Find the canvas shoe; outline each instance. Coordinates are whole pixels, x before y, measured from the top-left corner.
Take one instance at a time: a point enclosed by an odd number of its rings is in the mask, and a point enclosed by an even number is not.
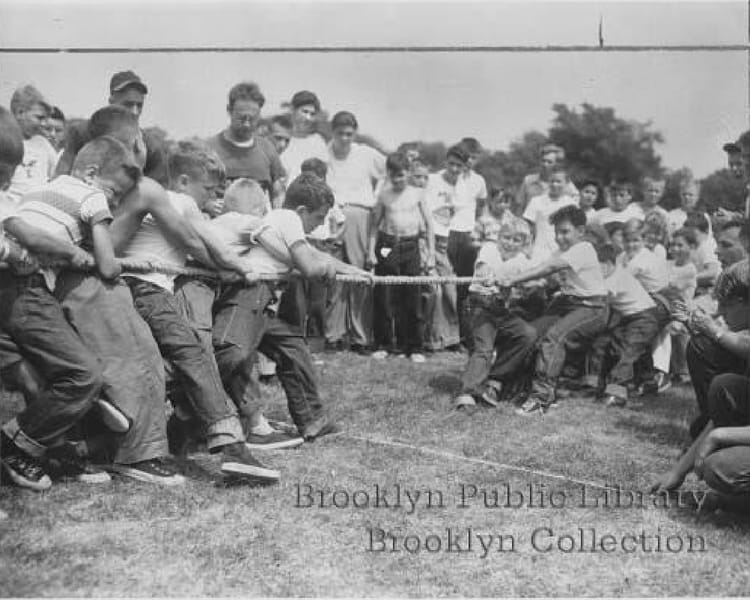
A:
[[[283,449],[296,447],[304,443],[304,438],[296,433],[292,434],[282,431],[274,431],[265,435],[249,433],[246,437],[246,446],[251,449],[256,450],[260,450]]]
[[[17,485],[36,491],[45,491],[51,487],[52,482],[39,460],[25,453],[20,451],[3,456],[1,463],[4,470]]]
[[[129,464],[114,463],[105,467],[109,470],[129,478],[148,483],[169,486],[176,486],[183,485],[186,481],[185,477],[177,473],[176,469],[170,465],[162,458],[156,458]]]
[[[306,425],[303,431],[303,436],[305,441],[309,442],[324,436],[341,432],[340,427],[334,422],[329,420],[325,417],[321,417]]]
[[[419,353],[412,353],[410,356],[411,363],[412,362],[416,364],[422,364],[426,362],[426,358],[423,354]]]
[[[536,415],[543,416],[550,407],[537,398],[531,396],[514,412],[520,416],[531,416]]]
[[[373,352],[371,356],[374,359],[378,360],[382,360],[388,357],[388,352],[385,350],[378,350],[374,352]]]
[[[267,468],[254,458],[246,444],[239,442],[225,445],[222,449],[222,457],[221,470],[224,474],[237,476],[248,477],[268,482],[277,482],[280,477],[279,471],[273,469]]]
[[[502,382],[491,380],[487,380],[481,395],[483,401],[493,406],[498,406],[502,389]]]

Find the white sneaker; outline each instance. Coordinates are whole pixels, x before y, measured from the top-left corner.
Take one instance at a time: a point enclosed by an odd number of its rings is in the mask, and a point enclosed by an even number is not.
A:
[[[388,357],[388,352],[384,350],[378,350],[374,352],[373,352],[371,356],[373,358],[378,360],[382,360]]]
[[[426,362],[426,359],[424,355],[420,353],[414,353],[410,355],[410,360],[414,363],[420,364]]]

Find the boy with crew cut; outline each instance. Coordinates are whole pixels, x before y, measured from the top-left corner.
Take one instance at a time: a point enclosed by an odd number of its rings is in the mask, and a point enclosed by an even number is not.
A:
[[[395,275],[418,276],[421,271],[419,245],[420,231],[424,225],[427,238],[427,265],[430,269],[435,267],[434,246],[434,235],[431,218],[424,199],[424,191],[408,185],[409,164],[405,154],[395,153],[387,156],[386,167],[389,186],[384,186],[378,196],[372,215],[369,246],[369,261],[375,266],[375,275]],[[374,290],[376,309],[374,323],[375,342],[379,349],[372,357],[384,359],[388,352],[396,354],[405,353],[416,363],[424,362],[424,355],[420,353],[423,345],[423,314],[421,304],[421,290],[419,286],[379,286]]]
[[[611,193],[611,205],[601,209],[596,213],[594,221],[601,225],[605,226],[613,222],[625,223],[632,219],[644,220],[644,215],[642,209],[638,204],[632,202],[633,192],[633,186],[629,182],[619,181],[612,186]]]
[[[507,278],[499,283],[503,286],[512,286],[558,273],[560,278],[560,293],[547,308],[544,315],[532,323],[539,336],[538,351],[530,396],[517,412],[522,415],[543,414],[556,402],[556,386],[568,352],[580,351],[588,345],[605,329],[607,322],[607,293],[600,265],[593,245],[585,239],[586,216],[578,206],[564,206],[549,218],[555,229],[555,239],[560,249],[543,263],[517,276]]]
[[[1,326],[45,383],[36,397],[28,398],[27,408],[3,427],[2,441],[3,467],[17,483],[38,490],[49,488],[49,480],[38,461],[52,444],[60,445],[58,463],[66,474],[89,482],[109,481],[108,476],[87,465],[73,448],[60,442],[61,435],[87,412],[106,383],[96,351],[85,339],[85,333],[71,320],[70,309],[59,295],[59,284],[64,275],[51,267],[22,277],[4,271],[0,288],[3,310]],[[140,175],[140,169],[131,153],[116,139],[103,137],[83,147],[73,165],[73,176],[62,176],[44,186],[26,194],[14,215],[5,220],[5,229],[29,249],[39,254],[68,258],[73,265],[91,264],[81,245],[92,246],[99,278],[110,280],[116,278],[120,271],[108,233],[108,225],[112,218],[110,206],[132,187]],[[120,455],[117,459],[125,461],[132,457]],[[97,307],[87,306],[88,312],[94,312]]]
[[[197,418],[205,430],[209,452],[222,454],[221,472],[230,475],[245,476],[271,482],[278,480],[279,473],[260,464],[245,445],[245,436],[234,405],[226,394],[212,353],[202,345],[198,334],[181,312],[174,294],[174,276],[157,273],[125,273],[123,277],[129,286],[136,309],[149,326],[163,355],[174,369],[177,382],[186,402],[180,404],[169,426],[174,450],[180,450],[179,438],[186,420],[179,417],[189,415]],[[219,158],[190,142],[181,142],[171,152],[169,158],[170,189],[167,193],[168,200],[181,216],[197,231],[211,257],[218,257],[207,266],[228,266],[243,275],[247,271],[240,258],[210,233],[201,214],[201,206],[214,198],[218,181],[211,173],[217,169],[211,166]],[[156,260],[177,266],[185,266],[187,256],[185,248],[169,240],[154,219],[147,217],[122,251],[123,258],[138,261]]]
[[[301,436],[308,441],[336,431],[337,427],[328,417],[320,399],[310,352],[306,344],[294,297],[286,293],[284,281],[276,282],[257,282],[251,285],[231,284],[222,287],[214,312],[214,346],[216,358],[225,386],[233,396],[245,397],[245,390],[255,387],[252,371],[252,356],[258,349],[277,363],[277,375],[286,393],[290,413]],[[333,203],[333,195],[330,188],[318,177],[309,172],[301,175],[288,187],[283,208],[270,211],[261,221],[259,231],[255,222],[248,222],[244,229],[227,224],[222,238],[232,247],[249,249],[245,254],[253,272],[285,274],[296,268],[304,278],[333,278],[338,273],[368,276],[367,272],[346,264],[312,248],[305,239],[305,234],[320,226]],[[215,220],[213,226],[222,225]]]

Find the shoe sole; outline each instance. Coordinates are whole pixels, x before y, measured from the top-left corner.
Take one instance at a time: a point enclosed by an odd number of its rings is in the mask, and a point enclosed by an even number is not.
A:
[[[102,484],[111,482],[112,480],[111,476],[105,472],[94,474],[83,474],[75,476],[73,479],[81,483],[90,484]]]
[[[177,474],[167,477],[160,477],[135,469],[131,468],[126,465],[113,465],[102,465],[101,468],[138,481],[171,487],[185,485],[186,479],[184,476]]]
[[[98,405],[102,419],[106,427],[112,431],[118,433],[126,433],[130,428],[130,423],[127,418],[122,412],[109,402],[103,400],[99,400],[95,403]]]
[[[221,467],[222,473],[229,475],[238,475],[268,481],[278,481],[280,478],[280,473],[276,470],[249,464],[234,462],[222,462]]]
[[[52,486],[52,482],[48,475],[45,474],[38,482],[34,482],[18,475],[19,474],[3,463],[2,465],[3,469],[14,482],[18,486],[40,492],[46,491]]]
[[[297,447],[304,443],[304,438],[300,437],[294,438],[288,440],[269,443],[261,443],[245,442],[245,446],[249,449],[254,450],[262,450],[285,449]]]

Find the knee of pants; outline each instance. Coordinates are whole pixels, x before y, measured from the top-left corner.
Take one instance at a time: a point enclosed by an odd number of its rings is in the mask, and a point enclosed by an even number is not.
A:
[[[708,456],[704,461],[703,478],[706,484],[713,489],[721,493],[730,495],[734,494],[747,493],[750,489],[750,485],[745,474],[741,472],[733,461],[729,460],[725,453],[720,450]]]
[[[726,426],[737,425],[741,424],[725,422],[747,412],[747,404],[750,400],[750,378],[732,373],[724,373],[713,378],[708,389],[708,414],[717,426]]]

